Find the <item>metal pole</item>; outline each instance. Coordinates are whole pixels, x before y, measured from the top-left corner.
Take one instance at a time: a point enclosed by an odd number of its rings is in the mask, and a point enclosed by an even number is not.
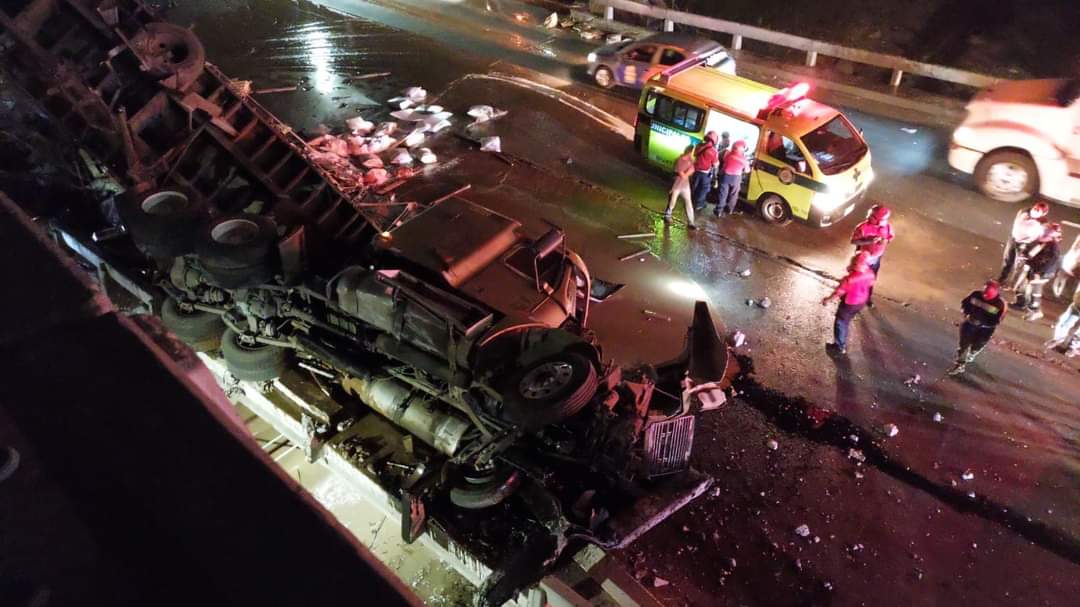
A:
[[[815,67],[817,59],[817,51],[808,51],[806,58],[806,66],[811,67]]]
[[[738,34],[733,34],[732,39],[732,50],[741,50],[743,42],[743,36]]]
[[[898,88],[901,82],[904,72],[898,69],[893,69],[890,79],[890,86],[894,89]]]
[[[604,19],[608,21],[614,21],[614,7],[610,5],[605,5],[604,10]]]

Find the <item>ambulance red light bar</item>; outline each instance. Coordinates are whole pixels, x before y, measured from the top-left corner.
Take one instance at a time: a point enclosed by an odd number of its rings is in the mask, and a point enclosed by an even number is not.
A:
[[[790,105],[806,97],[810,89],[809,83],[805,82],[800,82],[775,93],[769,100],[764,109],[767,112]]]

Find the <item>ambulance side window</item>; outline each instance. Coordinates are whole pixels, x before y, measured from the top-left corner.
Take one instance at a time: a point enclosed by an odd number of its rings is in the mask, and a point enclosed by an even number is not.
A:
[[[644,112],[651,116],[655,114],[657,104],[657,100],[659,96],[655,91],[649,91],[646,97],[646,100],[644,106]]]
[[[701,129],[704,113],[701,109],[676,100],[664,95],[656,94],[654,110],[650,112],[650,103],[654,103],[650,98],[646,97],[646,112],[652,114],[657,120],[686,131],[695,132]]]

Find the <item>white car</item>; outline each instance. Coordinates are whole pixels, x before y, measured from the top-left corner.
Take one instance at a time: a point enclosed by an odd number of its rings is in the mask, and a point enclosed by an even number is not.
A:
[[[948,160],[953,168],[972,175],[979,190],[993,199],[1008,202],[1022,202],[1038,194],[1071,206],[1080,206],[1080,79],[1050,79],[1002,82],[979,93],[968,105],[966,118],[953,134]]]

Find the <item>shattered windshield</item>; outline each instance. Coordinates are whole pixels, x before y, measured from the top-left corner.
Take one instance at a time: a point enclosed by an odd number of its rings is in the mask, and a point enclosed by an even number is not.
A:
[[[852,166],[862,159],[868,148],[863,140],[846,119],[839,115],[832,119],[811,132],[803,135],[802,141],[808,151],[824,174],[831,175],[842,171]]]

